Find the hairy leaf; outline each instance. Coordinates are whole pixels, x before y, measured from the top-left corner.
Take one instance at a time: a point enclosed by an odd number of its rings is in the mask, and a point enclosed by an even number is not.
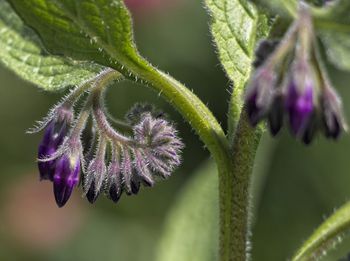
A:
[[[338,243],[340,243],[341,239],[345,232],[348,232],[350,228],[350,203],[347,203],[332,215],[322,224],[316,230],[297,252],[291,261],[296,261],[317,260],[324,255]]]
[[[231,103],[229,115],[231,121],[237,121],[240,114],[243,101],[242,93],[246,83],[250,76],[252,68],[252,64],[254,57],[254,50],[259,39],[266,36],[269,30],[268,20],[266,16],[257,10],[254,5],[245,0],[206,0],[207,7],[212,18],[211,30],[218,50],[219,58],[228,76],[234,84],[234,90]],[[231,132],[234,126],[230,126]]]
[[[212,33],[218,49],[220,60],[229,77],[235,84],[235,88],[242,88],[246,81],[250,75],[252,61],[257,40],[262,36],[258,34],[265,34],[268,30],[266,17],[259,14],[254,6],[245,1],[231,0],[207,0],[206,2],[212,17]]]
[[[183,190],[169,214],[160,243],[159,250],[157,254],[156,261],[211,261],[216,260],[218,245],[219,230],[218,215],[219,211],[218,206],[218,176],[216,173],[215,165],[211,162],[206,164],[200,168]]]
[[[28,0],[24,1],[20,0],[8,0],[26,23],[38,32],[45,46],[51,53],[66,56],[78,60],[85,60],[94,61],[100,64],[122,70],[122,65],[137,66],[141,65],[140,59],[134,46],[133,39],[131,18],[122,0]]]
[[[24,79],[31,82],[48,91],[57,90],[69,86],[79,84],[97,74],[102,68],[91,63],[80,63],[72,60],[66,59],[48,54],[42,47],[38,38],[33,31],[26,27],[21,20],[8,4],[4,1],[0,1],[0,31],[1,35],[0,40],[0,61]]]

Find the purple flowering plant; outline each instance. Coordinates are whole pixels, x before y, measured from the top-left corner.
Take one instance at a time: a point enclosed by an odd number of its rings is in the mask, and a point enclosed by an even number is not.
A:
[[[196,132],[211,154],[217,165],[219,176],[219,214],[220,228],[217,261],[250,261],[251,239],[251,196],[250,185],[255,156],[262,133],[268,128],[272,136],[278,136],[285,125],[296,139],[309,146],[319,133],[328,139],[337,140],[348,129],[343,109],[343,102],[328,72],[328,65],[333,64],[344,70],[350,70],[350,50],[349,45],[350,23],[350,0],[325,1],[269,0],[206,0],[205,4],[211,19],[211,30],[220,61],[233,87],[230,93],[228,115],[228,130],[224,130],[207,106],[189,89],[172,77],[153,66],[137,51],[134,41],[131,15],[122,0],[2,0],[0,4],[0,36],[19,47],[14,50],[5,47],[0,56],[1,61],[23,78],[48,91],[54,91],[71,87],[67,95],[50,110],[48,114],[30,133],[42,132],[42,139],[38,148],[38,167],[41,180],[52,181],[53,193],[58,207],[63,207],[68,201],[74,190],[81,186],[83,196],[93,204],[102,194],[116,203],[125,195],[135,195],[144,187],[153,187],[157,181],[169,178],[181,164],[181,152],[184,146],[176,127],[165,114],[148,104],[135,104],[126,114],[123,120],[116,120],[107,112],[105,95],[108,88],[124,81],[137,82],[156,91],[177,110]],[[291,260],[317,260],[327,253],[350,227],[350,205],[346,204],[325,221],[297,251]],[[84,137],[84,133],[88,133],[88,142]],[[185,261],[194,259],[181,257]]]

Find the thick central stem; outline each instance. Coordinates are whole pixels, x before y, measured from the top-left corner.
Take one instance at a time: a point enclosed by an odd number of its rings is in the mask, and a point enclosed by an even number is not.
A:
[[[250,200],[249,189],[256,151],[261,137],[261,129],[254,130],[249,124],[245,111],[243,111],[235,133],[231,154],[232,161],[230,166],[219,166],[219,188],[220,210],[220,261],[244,261],[249,260],[250,244]]]
[[[220,261],[245,261],[248,259],[249,239],[249,198],[248,191],[251,173],[253,167],[255,154],[260,138],[260,131],[256,132],[249,125],[245,112],[239,122],[233,139],[233,146],[230,146],[227,138],[220,125],[210,111],[196,95],[180,83],[168,75],[156,69],[151,67],[144,61],[129,61],[125,66],[131,71],[132,75],[136,75],[142,80],[148,83],[150,87],[159,92],[176,108],[191,125],[203,141],[217,163],[220,175],[219,179],[220,213]]]

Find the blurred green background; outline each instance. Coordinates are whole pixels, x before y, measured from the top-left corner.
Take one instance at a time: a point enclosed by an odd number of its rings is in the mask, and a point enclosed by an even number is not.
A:
[[[0,91],[0,115],[1,119],[0,152],[0,260],[93,260],[154,261],[168,211],[176,202],[182,189],[198,168],[197,175],[211,174],[216,175],[213,167],[208,162],[209,155],[188,125],[184,123],[180,116],[155,93],[139,85],[123,83],[110,89],[107,96],[109,111],[120,118],[135,101],[152,102],[167,112],[176,123],[186,145],[183,165],[169,180],[158,183],[153,189],[142,189],[138,196],[123,197],[117,205],[102,197],[93,206],[81,197],[81,191],[77,190],[65,208],[59,210],[55,205],[51,182],[39,182],[35,161],[40,135],[26,135],[25,131],[45,115],[48,110],[60,97],[63,93],[45,93],[30,84],[22,81],[4,67],[0,67],[1,86]],[[255,187],[255,221],[253,241],[253,259],[270,261],[287,259],[325,217],[350,198],[350,164],[349,158],[350,138],[346,135],[337,144],[320,138],[309,147],[305,147],[292,140],[288,133],[284,133],[274,142],[266,135],[263,139],[255,169],[259,182]],[[169,0],[158,1],[154,0],[151,5],[137,5],[136,1],[130,1],[134,11],[136,41],[142,54],[161,69],[168,72],[198,94],[225,126],[228,95],[230,84],[221,69],[220,63],[216,57],[208,27],[208,18],[201,1]],[[332,77],[346,104],[350,99],[349,76],[330,67]],[[350,242],[345,241],[329,260],[336,260],[350,252]],[[350,106],[345,105],[346,113],[350,116]],[[199,237],[210,237],[203,230]],[[185,195],[191,198],[191,192]]]

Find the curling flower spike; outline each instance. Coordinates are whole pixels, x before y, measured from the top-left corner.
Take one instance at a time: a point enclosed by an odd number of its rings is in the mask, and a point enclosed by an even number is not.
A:
[[[68,96],[50,112],[46,120],[39,126],[38,130],[45,128],[44,138],[39,146],[39,167],[41,179],[52,180],[55,199],[58,206],[62,207],[67,203],[75,187],[79,185],[79,180],[84,192],[84,195],[90,203],[94,203],[102,193],[114,202],[118,202],[123,193],[133,195],[138,193],[142,185],[152,187],[159,178],[168,178],[181,162],[180,154],[184,145],[178,137],[176,129],[164,118],[164,114],[157,112],[151,105],[135,105],[126,116],[127,122],[122,123],[123,128],[126,128],[131,136],[126,136],[120,133],[109,124],[108,116],[105,112],[103,88],[97,84],[101,82],[99,78],[115,72],[108,69],[95,79],[95,89],[91,90],[83,107],[78,116],[74,117],[73,107],[76,102],[74,98],[79,99],[82,92],[79,87]],[[82,138],[82,133],[89,126],[87,122],[93,113],[91,133],[96,133],[97,146],[94,141],[96,136],[91,134],[91,148],[84,153]]]
[[[63,101],[53,108],[42,124],[32,132],[36,132],[45,128],[44,138],[39,146],[39,167],[41,179],[53,181],[54,196],[57,204],[60,208],[66,204],[76,186],[81,185],[85,196],[90,203],[94,203],[100,195],[104,194],[114,202],[118,202],[123,193],[127,195],[133,195],[138,193],[142,185],[152,187],[159,178],[167,179],[181,162],[181,151],[184,146],[177,134],[176,129],[164,118],[164,114],[157,111],[152,105],[142,104],[135,105],[126,115],[126,123],[117,119],[116,124],[131,136],[124,135],[109,124],[109,115],[105,112],[104,95],[105,88],[108,84],[108,80],[112,80],[120,74],[111,69],[106,69],[94,78],[86,85],[79,86],[63,99]],[[77,116],[74,116],[73,108],[82,95],[89,87],[90,89],[83,107]],[[82,140],[84,130],[89,141]],[[84,150],[83,144],[89,144],[90,148]],[[92,124],[87,124],[90,118]]]

